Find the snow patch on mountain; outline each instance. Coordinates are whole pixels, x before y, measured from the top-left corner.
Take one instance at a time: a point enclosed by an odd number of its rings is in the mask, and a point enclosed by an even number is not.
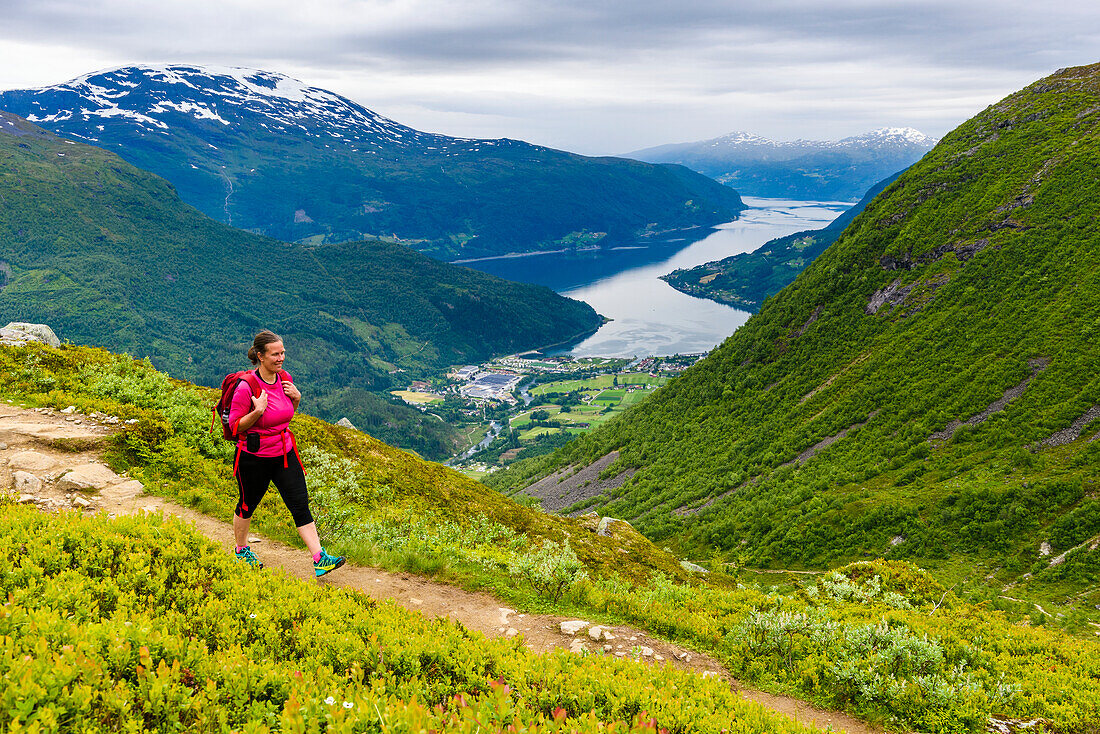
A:
[[[906,144],[931,148],[938,140],[910,127],[886,127],[876,129],[860,135],[848,137],[835,142],[835,147],[856,146],[862,146],[885,143]]]
[[[465,152],[510,141],[457,138],[422,132],[395,122],[333,92],[310,86],[282,74],[249,68],[206,65],[137,65],[89,73],[58,85],[3,94],[29,95],[31,111],[27,119],[37,122],[60,122],[73,119],[75,109],[85,123],[94,117],[107,118],[161,131],[180,125],[211,121],[226,127],[250,127],[258,125],[274,133],[294,133],[316,138],[327,138],[341,144],[366,149],[400,148],[406,150]]]
[[[737,131],[703,142],[705,146],[713,148],[772,148],[826,150],[840,148],[867,147],[877,147],[891,145],[914,146],[930,148],[938,141],[911,127],[883,127],[862,134],[833,141],[799,139],[788,141],[777,141],[744,131]]]

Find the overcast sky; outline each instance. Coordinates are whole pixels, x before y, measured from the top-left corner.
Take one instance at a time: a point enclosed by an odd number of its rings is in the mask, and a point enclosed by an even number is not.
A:
[[[203,63],[251,67],[280,72],[344,95],[397,121],[423,130],[470,137],[511,137],[588,154],[621,153],[652,145],[710,138],[739,129],[777,139],[834,139],[885,126],[912,126],[937,138],[996,100],[1059,68],[1100,61],[1100,2],[1081,1],[905,0],[431,0],[0,0],[0,89],[35,87],[64,81],[87,72],[134,63]]]

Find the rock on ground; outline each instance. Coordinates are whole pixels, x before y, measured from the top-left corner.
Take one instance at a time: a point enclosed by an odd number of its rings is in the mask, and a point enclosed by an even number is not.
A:
[[[41,479],[37,476],[31,473],[24,471],[15,471],[13,475],[13,481],[15,492],[21,495],[36,495],[40,492],[42,485]]]
[[[98,464],[87,464],[73,469],[58,480],[57,486],[60,491],[99,491],[122,481],[121,477],[106,467]]]
[[[34,473],[38,473],[47,471],[56,465],[56,461],[49,456],[35,451],[21,451],[14,454],[10,457],[8,462],[9,468],[13,471],[20,471]]]
[[[588,626],[588,622],[580,620],[573,620],[571,621],[565,621],[561,622],[560,627],[561,633],[565,635],[574,636],[579,632]]]

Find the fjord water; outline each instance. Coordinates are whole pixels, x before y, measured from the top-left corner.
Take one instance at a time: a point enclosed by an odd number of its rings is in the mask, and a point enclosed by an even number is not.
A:
[[[658,278],[666,273],[756,249],[769,240],[803,230],[822,228],[853,204],[841,202],[818,202],[742,197],[749,207],[738,220],[721,225],[716,232],[685,247],[683,239],[595,252],[542,254],[518,257],[493,258],[465,263],[470,267],[512,280],[546,285],[564,295],[588,302],[599,313],[612,319],[589,338],[567,350],[577,356],[636,356],[686,354],[710,351],[749,319],[749,312],[684,294]]]

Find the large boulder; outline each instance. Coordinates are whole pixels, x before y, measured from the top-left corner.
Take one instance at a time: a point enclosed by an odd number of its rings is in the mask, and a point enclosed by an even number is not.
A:
[[[60,347],[60,340],[49,326],[44,324],[35,324],[20,322],[12,322],[0,329],[0,343],[22,346],[29,342],[34,341],[43,343],[53,347]]]

